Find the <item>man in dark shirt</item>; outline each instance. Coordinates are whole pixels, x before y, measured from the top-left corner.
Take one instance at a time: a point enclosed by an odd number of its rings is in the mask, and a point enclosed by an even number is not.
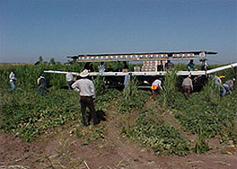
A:
[[[175,65],[171,62],[170,61],[169,59],[166,64],[165,62],[165,66],[166,70],[172,69],[174,66]]]
[[[194,65],[193,60],[190,60],[190,61],[187,66],[187,70],[189,71],[193,71],[195,68],[195,63]]]
[[[48,92],[46,88],[46,80],[44,76],[42,75],[44,74],[41,74],[37,81],[38,85],[37,93],[38,95],[42,95],[42,96],[46,95],[47,91]]]

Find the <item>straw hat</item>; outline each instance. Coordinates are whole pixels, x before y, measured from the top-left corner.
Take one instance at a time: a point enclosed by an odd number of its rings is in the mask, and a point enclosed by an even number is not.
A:
[[[80,73],[81,78],[82,77],[87,77],[89,74],[88,70],[86,69],[84,70]]]

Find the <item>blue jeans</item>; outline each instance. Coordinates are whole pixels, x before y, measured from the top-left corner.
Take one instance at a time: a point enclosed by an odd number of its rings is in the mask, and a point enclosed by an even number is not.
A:
[[[227,84],[223,84],[223,89],[222,96],[225,96],[226,94],[226,90],[231,96],[232,92],[230,88]]]
[[[221,86],[216,86],[216,90],[222,98],[223,94],[227,93],[226,92],[224,87],[222,86],[224,85],[219,85]]]
[[[14,91],[15,89],[14,81],[12,80],[10,81],[11,91]]]

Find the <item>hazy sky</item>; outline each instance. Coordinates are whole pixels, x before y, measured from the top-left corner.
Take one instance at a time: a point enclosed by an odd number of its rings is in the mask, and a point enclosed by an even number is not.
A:
[[[205,50],[218,52],[218,55],[207,57],[212,63],[224,63],[237,62],[237,0],[0,0],[0,62],[37,62],[41,55],[46,62],[53,58],[57,61],[66,62],[68,55],[109,53],[155,52],[190,51],[196,51]]]

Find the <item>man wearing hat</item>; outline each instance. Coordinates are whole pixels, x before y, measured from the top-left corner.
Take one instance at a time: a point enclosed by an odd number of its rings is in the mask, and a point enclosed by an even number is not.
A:
[[[99,123],[94,106],[94,101],[93,101],[95,97],[95,88],[93,82],[89,79],[87,78],[89,74],[88,70],[86,69],[80,73],[80,75],[81,79],[77,80],[76,82],[71,85],[72,89],[78,92],[79,92],[80,98],[81,109],[82,115],[83,124],[86,126],[90,125],[89,124],[89,122],[86,116],[86,107],[88,107],[90,111],[93,120],[93,124],[96,125]]]

